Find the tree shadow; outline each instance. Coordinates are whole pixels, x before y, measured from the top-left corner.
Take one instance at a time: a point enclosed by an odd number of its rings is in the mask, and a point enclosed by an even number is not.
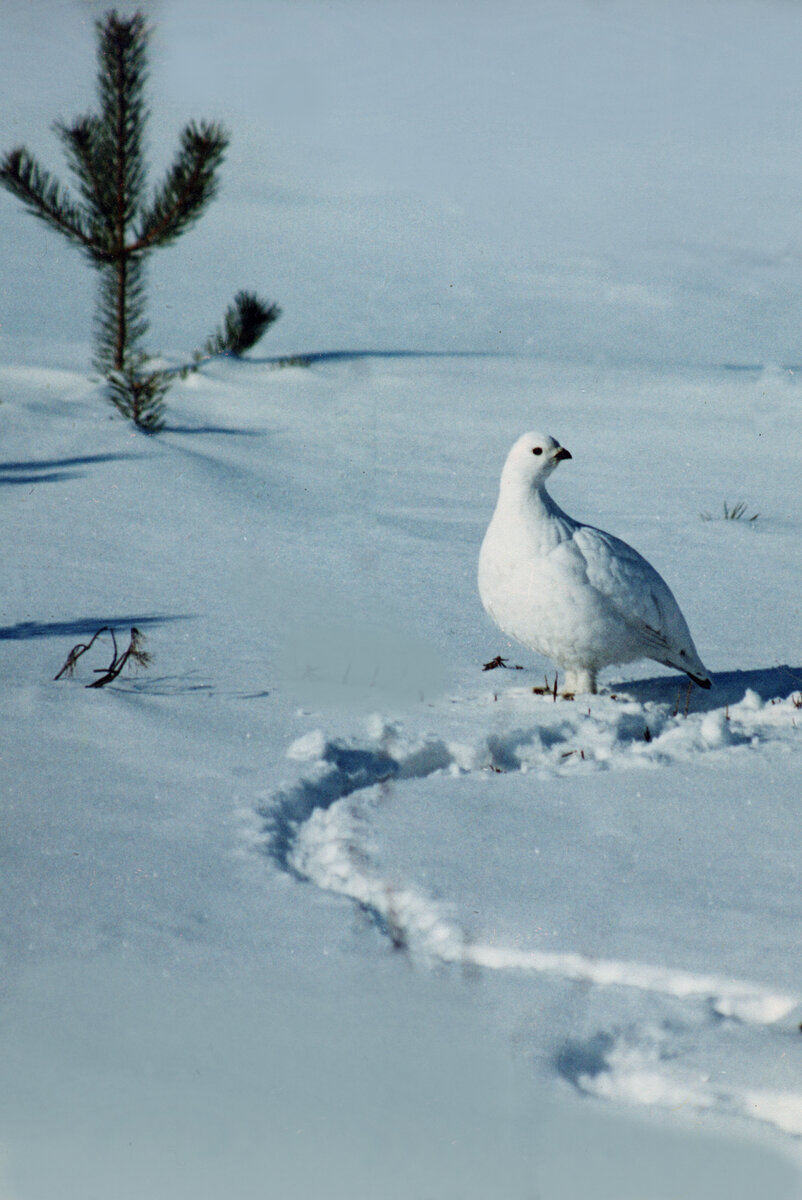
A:
[[[12,476],[6,476],[0,473],[0,486],[10,486],[33,485],[44,483],[63,481],[83,477],[84,472],[74,471],[60,471],[58,472],[49,472],[25,474],[20,474]]]
[[[365,359],[444,358],[488,358],[511,357],[507,353],[500,351],[441,350],[419,350],[401,349],[391,350],[369,349],[351,349],[345,350],[316,351],[294,355],[277,355],[266,357],[249,356],[241,361],[262,364],[287,364],[312,365],[325,362],[352,361]]]
[[[112,616],[100,615],[87,617],[69,621],[42,623],[32,621],[22,622],[9,626],[0,626],[0,640],[24,640],[53,637],[70,637],[90,636],[104,626],[128,628],[134,626],[140,628],[175,621],[194,619],[189,615],[154,615],[129,614]]]
[[[71,468],[90,465],[98,463],[144,457],[140,454],[118,453],[101,454],[55,459],[12,461],[0,463],[0,486],[34,484],[60,481],[83,476],[85,472],[69,469]]]
[[[742,700],[747,690],[754,692],[765,702],[778,699],[785,699],[795,692],[802,693],[802,666],[779,665],[774,667],[743,671],[720,672],[713,675],[713,686],[709,691],[693,686],[689,708],[694,712],[704,712],[736,704]],[[679,701],[678,708],[684,710],[687,694],[688,681],[677,675],[611,684],[609,688],[612,693],[628,695],[642,703],[648,701],[673,704]]]
[[[204,435],[208,434],[244,437],[259,437],[264,436],[261,430],[242,429],[212,425],[200,425],[196,426],[171,424],[168,419],[160,433],[189,434],[197,434]]]

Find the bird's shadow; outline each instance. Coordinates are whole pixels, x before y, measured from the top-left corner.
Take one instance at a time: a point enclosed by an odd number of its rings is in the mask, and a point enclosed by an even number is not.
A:
[[[712,689],[704,690],[693,685],[688,709],[693,712],[705,712],[740,703],[747,691],[755,692],[763,702],[786,698],[795,693],[802,693],[802,666],[779,665],[774,667],[751,670],[714,673]],[[649,702],[676,704],[681,712],[685,709],[689,682],[682,677],[674,675],[609,684],[609,693],[630,697],[642,703]]]

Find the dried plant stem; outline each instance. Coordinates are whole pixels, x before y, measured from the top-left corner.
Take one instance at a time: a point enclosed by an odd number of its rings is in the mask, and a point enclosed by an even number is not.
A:
[[[73,676],[77,661],[84,653],[88,651],[100,635],[107,631],[111,636],[114,646],[114,660],[117,656],[117,647],[114,633],[110,626],[103,626],[96,632],[88,643],[79,643],[71,649],[63,666],[54,678],[54,682],[65,675],[69,678]]]
[[[109,625],[99,628],[88,643],[79,643],[71,649],[64,665],[53,679],[58,680],[64,675],[72,677],[78,659],[88,651],[101,634],[108,633],[111,637],[113,653],[111,662],[107,668],[96,668],[95,672],[99,677],[90,684],[84,685],[88,688],[100,688],[117,678],[127,663],[131,661],[142,667],[147,667],[152,658],[142,647],[144,639],[140,631],[135,627],[131,627],[129,644],[124,652],[120,655],[114,630]]]

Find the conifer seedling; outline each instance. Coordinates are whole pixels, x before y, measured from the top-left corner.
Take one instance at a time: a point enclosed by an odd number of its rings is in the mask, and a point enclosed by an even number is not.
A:
[[[63,144],[81,196],[78,201],[23,147],[14,148],[0,161],[0,183],[21,200],[27,209],[78,247],[100,274],[95,332],[95,365],[109,381],[108,399],[145,431],[154,432],[163,424],[164,397],[169,386],[168,373],[143,369],[148,357],[141,347],[147,329],[144,263],[151,251],[171,244],[196,222],[217,192],[219,171],[229,139],[226,130],[216,122],[191,122],[181,131],[179,151],[161,184],[148,196],[144,141],[148,112],[144,99],[149,31],[141,12],[124,19],[113,9],[95,24],[98,37],[98,111],[81,116],[69,124],[59,121],[53,126]],[[206,353],[239,355],[254,344],[281,312],[275,304],[267,304],[251,292],[239,292],[224,318],[223,327],[205,344]]]

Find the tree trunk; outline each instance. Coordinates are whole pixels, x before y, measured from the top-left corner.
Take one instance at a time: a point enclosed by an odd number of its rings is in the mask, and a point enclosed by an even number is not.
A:
[[[116,279],[116,331],[114,357],[114,368],[121,371],[125,366],[128,336],[127,323],[127,260],[125,244],[126,230],[126,130],[125,83],[122,51],[118,44],[115,67],[115,94],[117,103],[115,156],[116,160],[116,188],[115,241],[116,259],[115,263]]]
[[[114,352],[114,368],[122,371],[125,365],[127,344],[127,321],[126,317],[127,299],[127,263],[125,255],[121,254],[115,263],[116,283],[116,332]]]

